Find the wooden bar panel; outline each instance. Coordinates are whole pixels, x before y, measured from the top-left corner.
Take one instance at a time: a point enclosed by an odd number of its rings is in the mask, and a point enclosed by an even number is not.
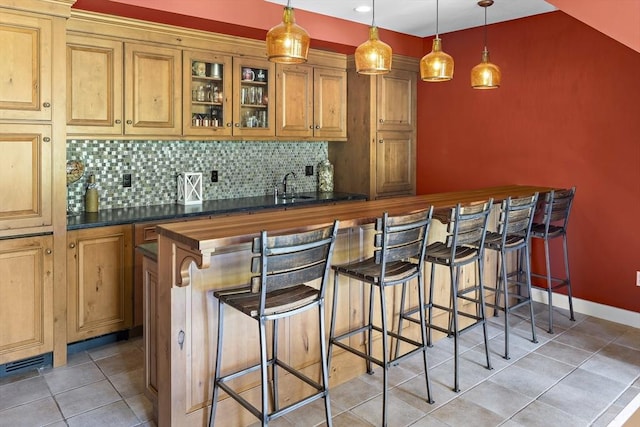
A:
[[[446,212],[457,203],[482,200],[493,197],[496,202],[510,196],[548,191],[545,187],[519,186],[505,186],[457,193],[448,193],[371,201],[346,203],[330,206],[239,215],[159,226],[157,310],[157,341],[158,425],[205,425],[208,418],[217,323],[217,304],[210,290],[246,283],[250,275],[250,242],[264,229],[270,231],[299,231],[330,223],[337,217],[340,221],[340,230],[333,263],[351,262],[371,255],[374,235],[373,223],[385,210],[392,214],[407,213],[422,209],[432,204]],[[293,322],[281,321],[281,348],[292,365],[304,369],[312,378],[319,376],[317,326],[315,311],[310,311],[306,316],[296,317]],[[225,339],[222,372],[257,363],[259,348],[256,323],[231,309],[225,312]],[[331,314],[333,293],[340,291],[336,333],[364,324],[369,289],[357,281],[341,278],[338,287],[329,286],[326,301],[327,334]],[[335,347],[330,372],[331,388],[365,372],[365,361]],[[217,418],[225,425],[241,426],[255,423],[255,418],[230,399],[222,395]],[[449,270],[438,265],[434,286],[436,301],[443,305],[449,305],[450,291]],[[400,286],[387,289],[388,316],[393,319],[393,327],[397,327],[395,316],[399,310]],[[242,379],[241,386],[249,400],[259,399],[259,377]],[[437,220],[432,223],[429,241],[443,240],[447,225]],[[487,254],[485,280],[495,280],[495,256]],[[281,388],[287,392],[283,399],[295,398],[302,390],[293,382]],[[461,281],[476,281],[477,271],[473,267],[462,270]],[[417,284],[410,284],[409,304],[417,305]],[[364,334],[352,336],[353,344],[364,346]],[[430,264],[425,264],[425,284],[428,291]],[[406,327],[417,338],[417,327],[406,322]],[[441,315],[436,321],[444,326],[447,321],[447,315]],[[379,299],[376,295],[377,313],[379,317]],[[495,211],[490,221],[495,228]],[[475,308],[462,306],[461,311]]]

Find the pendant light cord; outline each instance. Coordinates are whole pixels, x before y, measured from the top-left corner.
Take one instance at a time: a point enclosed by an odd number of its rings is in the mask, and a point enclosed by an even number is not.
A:
[[[484,9],[484,48],[486,51],[487,43],[487,6],[485,6]]]
[[[291,0],[287,0],[287,8],[290,8]]]
[[[372,0],[372,27],[375,27],[375,0]]]
[[[436,0],[436,39],[438,38],[439,34],[439,0]]]

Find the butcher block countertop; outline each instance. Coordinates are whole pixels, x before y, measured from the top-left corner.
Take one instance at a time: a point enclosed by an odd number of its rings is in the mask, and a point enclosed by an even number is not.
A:
[[[459,203],[468,203],[493,198],[495,203],[510,197],[529,195],[535,192],[545,193],[554,189],[550,187],[523,185],[506,185],[465,191],[450,192],[367,201],[354,201],[331,205],[307,207],[281,211],[269,211],[232,215],[224,217],[190,221],[158,226],[158,233],[203,254],[210,254],[220,248],[249,242],[263,230],[273,233],[283,231],[299,231],[331,223],[337,218],[340,222],[340,228],[348,228],[374,222],[385,211],[391,215],[404,214],[427,208],[432,204],[436,209],[436,215],[440,214]]]

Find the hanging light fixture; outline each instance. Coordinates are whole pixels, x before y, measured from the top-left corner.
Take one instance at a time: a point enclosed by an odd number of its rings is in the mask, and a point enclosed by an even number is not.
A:
[[[294,11],[290,4],[291,0],[287,0],[287,5],[284,9],[282,22],[269,30],[266,37],[267,51],[268,59],[273,62],[290,64],[306,62],[310,43],[310,37],[306,31],[295,23]]]
[[[373,13],[372,24],[369,28],[369,39],[365,42],[358,46],[355,52],[355,57],[356,71],[360,74],[365,74],[372,75],[388,73],[391,69],[392,57],[392,50],[390,46],[379,39],[378,29],[375,25],[375,0],[372,0],[373,4]]]
[[[487,8],[493,4],[494,0],[478,0],[478,5],[484,8],[485,15],[484,32],[484,48],[482,55],[481,63],[472,68],[471,73],[471,86],[475,89],[495,89],[500,87],[501,81],[501,72],[498,66],[490,62],[489,53],[487,46]]]
[[[454,61],[452,57],[446,53],[442,51],[442,44],[438,32],[438,23],[439,7],[438,0],[436,0],[436,35],[433,41],[432,50],[431,52],[423,57],[420,62],[420,72],[422,81],[434,82],[438,82],[451,80],[453,78],[454,66]]]

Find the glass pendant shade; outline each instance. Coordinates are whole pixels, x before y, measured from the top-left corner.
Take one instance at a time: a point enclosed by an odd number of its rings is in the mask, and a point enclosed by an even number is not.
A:
[[[501,72],[498,66],[490,62],[488,49],[487,51],[486,46],[482,54],[482,62],[471,69],[471,86],[475,89],[495,89],[500,87],[501,81]]]
[[[269,61],[289,64],[302,63],[307,61],[310,39],[309,34],[301,27],[295,23],[294,9],[290,7],[285,7],[284,10],[282,22],[269,30],[266,37],[267,53]]]
[[[454,61],[452,57],[446,53],[442,51],[442,46],[441,39],[436,37],[433,41],[432,51],[421,59],[420,64],[420,74],[423,81],[433,82],[446,81],[453,79],[454,65]]]
[[[366,74],[371,75],[388,73],[391,69],[392,57],[392,50],[389,45],[379,40],[378,29],[375,25],[369,28],[369,39],[358,47],[355,52],[355,57],[356,71],[361,74]]]

